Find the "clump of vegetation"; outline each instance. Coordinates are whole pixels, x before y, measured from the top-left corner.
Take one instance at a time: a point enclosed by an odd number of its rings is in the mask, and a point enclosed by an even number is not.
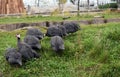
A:
[[[103,20],[105,24],[106,23],[109,21],[106,19]]]
[[[118,28],[113,28],[115,29],[111,29],[108,34],[107,37],[108,39],[116,41],[120,41],[120,29]]]
[[[119,77],[120,75],[120,65],[118,64],[119,65],[116,64],[112,65],[114,64],[110,65],[109,65],[108,69],[102,72],[102,77]]]
[[[60,15],[60,13],[59,9],[55,9],[51,14],[51,16],[57,16],[59,13]]]
[[[93,24],[93,20],[88,20],[88,24]]]
[[[100,10],[101,9],[105,9],[110,8],[118,8],[118,7],[117,3],[107,3],[109,4],[99,5]]]

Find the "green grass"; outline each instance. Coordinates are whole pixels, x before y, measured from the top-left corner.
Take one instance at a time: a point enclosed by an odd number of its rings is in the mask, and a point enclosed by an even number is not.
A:
[[[7,24],[18,23],[22,23],[29,22],[27,23],[37,22],[50,21],[55,21],[53,22],[59,21],[63,21],[62,16],[51,16],[47,17],[37,16],[31,16],[27,17],[19,17],[21,18],[13,17],[8,17],[0,18],[0,24]],[[81,19],[89,19],[93,17],[92,15],[82,15],[84,16],[80,16],[80,20]],[[73,16],[67,20],[72,20],[79,19],[79,17],[75,16]],[[81,18],[81,17],[82,17],[83,18]]]
[[[41,58],[37,59],[33,59],[25,63],[24,63],[22,67],[11,67],[6,61],[4,57],[5,51],[5,50],[8,46],[15,47],[16,47],[16,41],[15,34],[20,33],[22,37],[22,39],[24,38],[26,30],[22,30],[7,32],[0,32],[0,64],[0,72],[2,72],[4,76],[5,77],[119,77],[120,75],[120,27],[120,23],[107,23],[109,24],[99,25],[95,26],[97,25],[82,26],[82,29],[79,31],[73,34],[71,34],[63,38],[64,40],[65,45],[65,49],[64,53],[61,57],[54,53],[50,46],[50,38],[46,37],[41,41],[42,48],[40,51],[36,51],[40,54],[41,54]],[[41,30],[45,32],[44,28],[41,28]]]
[[[6,24],[19,23],[24,23],[29,22],[27,23],[37,22],[50,21],[63,21],[62,16],[51,16],[47,17],[37,16],[24,16],[20,17],[4,17],[0,18],[0,24]],[[72,18],[66,20],[70,20],[77,20],[75,19],[80,20],[92,20],[94,17],[96,15],[104,16],[106,19],[111,18],[119,18],[120,17],[120,13],[115,13],[109,12],[111,13],[99,13],[97,14],[98,13],[94,14],[95,13],[91,14],[93,13],[89,14],[80,14],[80,16],[74,16],[70,15],[71,17]]]

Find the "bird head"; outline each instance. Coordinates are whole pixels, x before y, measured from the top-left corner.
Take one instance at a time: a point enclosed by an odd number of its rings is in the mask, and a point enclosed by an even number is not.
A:
[[[19,58],[17,59],[13,57],[10,57],[8,60],[8,62],[12,65],[17,65],[22,66],[22,60]]]
[[[16,37],[19,38],[20,38],[20,34],[16,34]]]

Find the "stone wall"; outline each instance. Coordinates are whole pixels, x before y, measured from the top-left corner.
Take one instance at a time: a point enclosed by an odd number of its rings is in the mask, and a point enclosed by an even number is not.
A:
[[[0,24],[0,29],[10,31],[21,28],[33,26],[44,26],[48,27],[56,25],[58,25],[69,22],[74,22],[86,25],[95,24],[100,24],[112,22],[120,22],[120,18],[108,19],[100,18],[96,19],[96,18],[91,20],[87,20],[73,21],[67,21],[61,22],[63,21],[59,22],[50,22],[46,21],[44,22],[30,23],[23,23],[9,24]]]

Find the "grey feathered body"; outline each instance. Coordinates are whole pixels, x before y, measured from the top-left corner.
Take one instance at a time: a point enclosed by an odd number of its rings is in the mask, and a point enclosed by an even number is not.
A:
[[[24,38],[24,42],[31,46],[32,48],[33,49],[38,50],[36,49],[41,49],[41,46],[39,42],[39,39],[34,36],[28,35]]]
[[[18,51],[17,53],[17,49],[13,48],[9,48],[5,51],[7,51],[5,55],[6,60],[12,65],[15,64],[22,65],[22,56]]]
[[[69,35],[69,33],[73,33],[79,30],[80,28],[78,24],[73,22],[69,22],[62,25],[65,26],[67,34],[68,33]]]
[[[53,27],[49,27],[47,30],[46,36],[50,37],[55,36],[59,36],[63,37],[63,34],[61,29],[60,29],[56,26],[51,26]]]
[[[44,35],[39,29],[35,28],[30,28],[32,29],[28,29],[26,35],[29,35],[37,37],[39,40],[43,38]]]
[[[50,42],[51,44],[52,49],[57,52],[59,53],[60,52],[65,49],[64,47],[64,43],[63,39],[59,36],[55,36],[53,37],[52,37]]]
[[[66,36],[67,34],[66,28],[62,25],[59,25],[58,27],[62,32],[63,36]]]
[[[18,39],[18,50],[21,54],[23,58],[25,61],[31,59],[32,58],[36,58],[34,57],[38,58],[39,56],[39,54],[30,47],[31,46],[24,42],[20,42],[22,41],[19,39]]]

